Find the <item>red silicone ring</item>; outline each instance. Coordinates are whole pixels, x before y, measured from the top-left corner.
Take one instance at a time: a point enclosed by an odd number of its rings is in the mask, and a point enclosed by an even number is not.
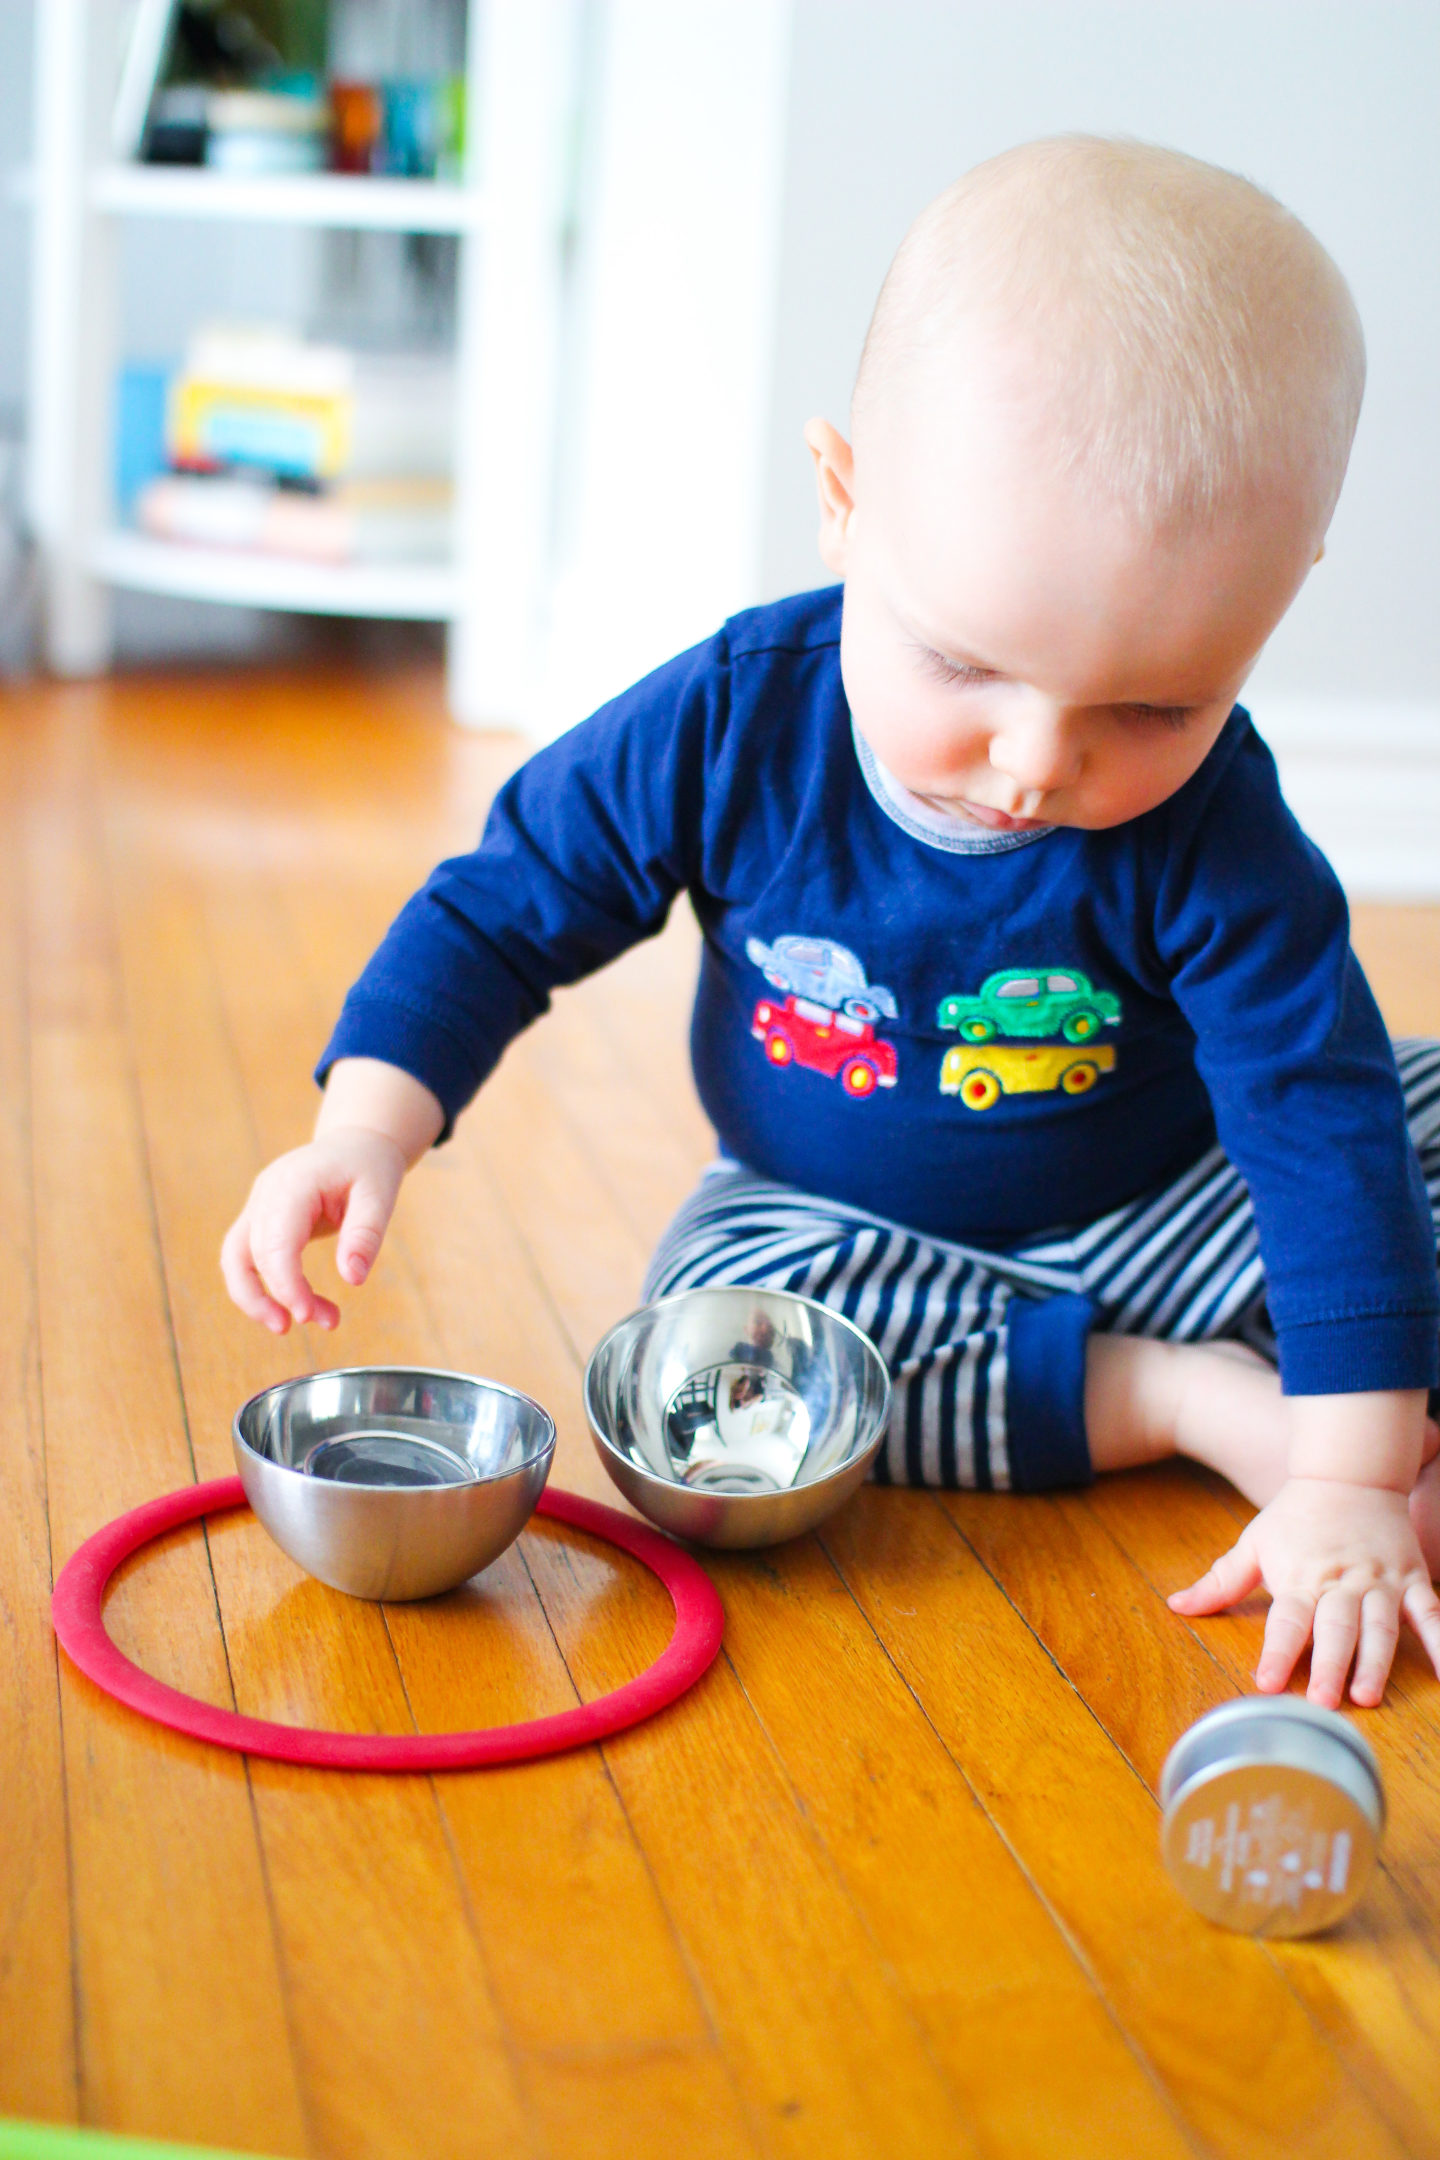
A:
[[[628,1729],[677,1699],[703,1675],[719,1653],[724,1611],[712,1583],[698,1564],[672,1542],[610,1508],[559,1490],[544,1491],[535,1511],[617,1546],[639,1560],[662,1580],[675,1606],[676,1626],[667,1648],[642,1675],[601,1698],[555,1715],[508,1726],[436,1735],[361,1735],[296,1727],[243,1716],[188,1697],[142,1671],[108,1638],[103,1619],[104,1592],[117,1567],[134,1552],[175,1527],[245,1504],[243,1484],[234,1476],[179,1490],[144,1504],[95,1533],[69,1560],[56,1582],[51,1605],[54,1629],[69,1658],[97,1686],[141,1715],[184,1734],[246,1754],[320,1767],[370,1771],[431,1771],[489,1766],[561,1752]]]

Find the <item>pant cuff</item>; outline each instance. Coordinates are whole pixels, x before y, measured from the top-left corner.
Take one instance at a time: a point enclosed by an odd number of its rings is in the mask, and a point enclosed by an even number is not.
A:
[[[1008,1365],[1006,1387],[1006,1417],[1011,1489],[1033,1491],[1092,1483],[1093,1473],[1084,1420],[1086,1345],[1098,1311],[1093,1301],[1076,1294],[1061,1294],[1038,1300],[1015,1296],[1006,1308]]]

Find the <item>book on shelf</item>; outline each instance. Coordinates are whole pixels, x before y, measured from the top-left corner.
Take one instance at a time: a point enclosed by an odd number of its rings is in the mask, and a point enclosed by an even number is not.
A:
[[[192,337],[183,366],[171,385],[167,417],[167,446],[171,462],[183,468],[220,469],[237,465],[257,468],[290,478],[319,481],[337,476],[348,465],[353,431],[355,363],[344,348],[307,342],[283,330],[261,326],[209,327]]]
[[[453,465],[454,369],[448,354],[356,354],[343,347],[307,342],[289,331],[265,326],[206,325],[192,339],[169,391],[166,448],[169,462],[182,468],[221,469],[242,465],[298,481],[448,475]]]
[[[313,493],[251,475],[210,475],[171,473],[152,479],[137,494],[135,521],[148,536],[175,543],[282,556],[326,565],[443,563],[450,557],[452,494],[449,482],[434,478],[349,481]]]
[[[454,373],[450,357],[427,354],[368,355],[306,340],[280,326],[211,324],[193,336],[181,367],[166,380],[159,371],[131,365],[120,378],[117,496],[135,525],[150,536],[181,544],[265,552],[324,563],[441,562],[451,553]]]
[[[330,161],[331,112],[328,100],[319,85],[309,78],[298,78],[287,86],[209,90],[206,100],[204,162],[213,169],[240,175],[289,175],[325,171]]]

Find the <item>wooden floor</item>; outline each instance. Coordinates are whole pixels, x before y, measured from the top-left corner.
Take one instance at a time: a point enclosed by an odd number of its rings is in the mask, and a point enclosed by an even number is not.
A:
[[[490,1773],[385,1780],[251,1763],[169,1735],[110,1703],[58,1658],[46,1615],[52,1571],[101,1523],[152,1494],[230,1470],[229,1418],[243,1397],[310,1362],[436,1362],[514,1381],[552,1406],[562,1430],[555,1482],[610,1498],[584,1433],[577,1382],[586,1349],[635,1299],[647,1250],[709,1150],[683,1054],[694,936],[685,923],[575,993],[514,1049],[457,1138],[413,1177],[382,1265],[334,1339],[272,1341],[227,1306],[215,1250],[256,1166],[308,1130],[312,1064],[343,990],[400,900],[439,853],[467,843],[516,745],[448,730],[429,678],[239,677],[11,693],[0,710],[0,1475],[0,2112],[271,2154],[351,2160],[648,2160],[922,2160],[937,2156],[1440,2155],[1440,1689],[1407,1646],[1386,1708],[1362,1720],[1382,1756],[1392,1810],[1384,1866],[1358,1916],[1330,1940],[1269,1949],[1212,1930],[1181,1906],[1159,1868],[1154,1787],[1166,1749],[1193,1717],[1249,1685],[1261,1609],[1186,1626],[1161,1601],[1231,1539],[1244,1509],[1217,1484],[1175,1469],[1055,1500],[865,1492],[819,1536],[767,1554],[708,1561],[729,1616],[723,1660],[681,1705],[601,1750]],[[666,1639],[665,1596],[634,1564],[541,1526],[468,1592],[437,1605],[377,1609],[309,1583],[239,1514],[176,1536],[130,1565],[110,1601],[111,1625],[130,1653],[177,1686],[253,1714],[373,1730],[442,1729],[558,1710],[636,1672]],[[1440,1028],[1440,917],[1372,911],[1360,941],[1397,1029]]]

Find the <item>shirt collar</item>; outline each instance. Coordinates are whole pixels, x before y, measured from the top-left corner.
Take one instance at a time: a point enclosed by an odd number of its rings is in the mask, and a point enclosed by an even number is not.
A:
[[[1020,831],[998,831],[964,823],[937,810],[912,794],[885,768],[852,720],[852,735],[858,761],[870,793],[884,813],[906,833],[925,844],[956,854],[986,855],[1012,851],[1047,838],[1057,828],[1047,824]]]

